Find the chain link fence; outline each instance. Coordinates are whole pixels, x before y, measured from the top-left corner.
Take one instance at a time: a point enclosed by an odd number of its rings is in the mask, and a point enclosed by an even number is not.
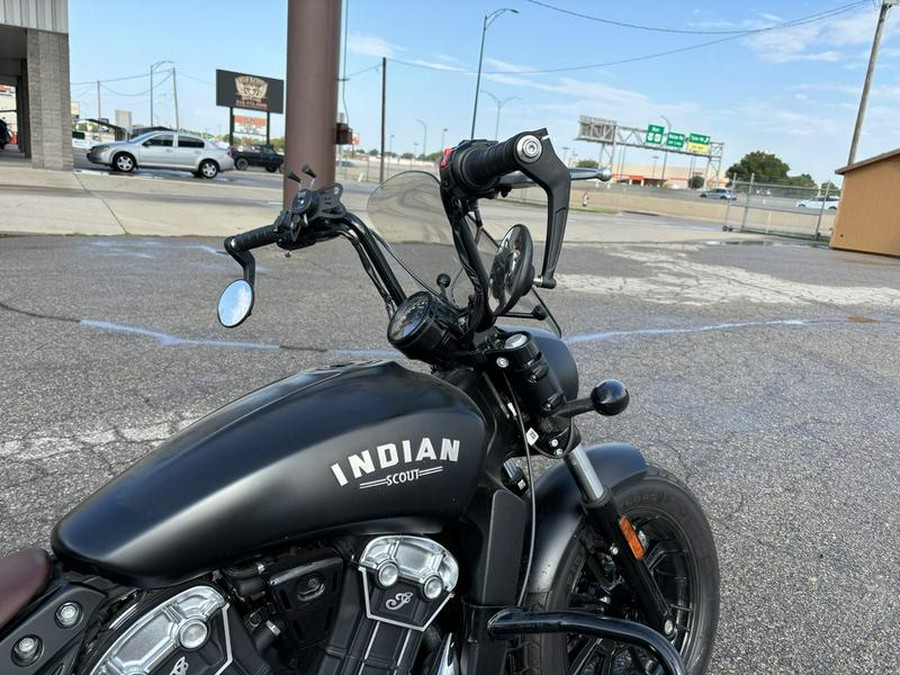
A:
[[[830,237],[840,201],[839,191],[833,189],[830,183],[821,188],[772,183],[758,183],[752,177],[750,181],[735,180],[731,186],[733,194],[726,207],[722,227],[725,231],[744,231],[769,234],[780,234],[818,239]]]

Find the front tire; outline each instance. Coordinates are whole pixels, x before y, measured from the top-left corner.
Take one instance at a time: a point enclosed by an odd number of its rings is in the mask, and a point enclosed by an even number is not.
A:
[[[112,165],[115,170],[125,173],[132,173],[136,167],[136,163],[133,156],[123,152],[116,155],[113,159]]]
[[[270,165],[266,167],[266,171],[270,173],[274,173],[279,170],[279,167]]]
[[[246,158],[238,158],[235,163],[235,168],[240,171],[244,171],[248,169],[249,163]]]
[[[704,673],[708,664],[717,626],[719,609],[719,568],[713,537],[707,520],[696,499],[682,483],[662,469],[648,465],[647,475],[639,481],[616,491],[617,502],[645,542],[645,559],[663,595],[672,607],[678,629],[673,642],[691,675]],[[534,611],[549,611],[570,608],[615,617],[643,621],[606,551],[607,547],[583,518],[576,534],[569,543],[549,592],[526,595],[525,608]],[[570,634],[524,636],[512,653],[513,672],[628,675],[652,672],[656,663],[646,652],[618,643]]]

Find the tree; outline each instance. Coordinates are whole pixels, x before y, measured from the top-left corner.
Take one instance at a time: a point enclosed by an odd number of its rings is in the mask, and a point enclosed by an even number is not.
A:
[[[802,175],[787,177],[785,182],[789,185],[806,188],[817,188],[817,184],[809,174],[800,174]]]
[[[688,181],[688,187],[693,190],[701,189],[705,185],[705,180],[703,176],[699,175],[693,175]]]
[[[755,151],[746,154],[740,161],[732,165],[726,172],[726,176],[732,180],[748,181],[754,173],[756,182],[784,182],[787,178],[787,174],[790,169],[789,165],[773,154],[762,151]]]
[[[414,157],[413,153],[409,152],[404,152],[400,157],[400,159],[413,159]]]
[[[599,168],[599,164],[596,160],[588,159],[584,159],[577,162],[576,166],[580,168]]]
[[[820,189],[823,194],[827,192],[830,195],[840,195],[841,189],[829,180],[824,182],[820,185]]]
[[[371,156],[377,156],[380,154],[379,153],[378,149],[374,148],[373,148],[369,150],[368,153]]]

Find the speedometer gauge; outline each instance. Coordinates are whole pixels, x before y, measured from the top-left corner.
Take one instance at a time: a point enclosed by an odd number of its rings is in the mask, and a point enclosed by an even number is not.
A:
[[[453,308],[428,291],[421,291],[410,296],[402,303],[393,316],[388,327],[388,338],[391,344],[409,358],[423,360],[430,363],[452,360],[456,345],[452,329],[456,319]]]
[[[397,347],[415,338],[420,331],[424,328],[428,318],[431,304],[431,296],[425,292],[415,293],[400,306],[390,321],[388,332],[388,337],[391,343],[398,343]]]

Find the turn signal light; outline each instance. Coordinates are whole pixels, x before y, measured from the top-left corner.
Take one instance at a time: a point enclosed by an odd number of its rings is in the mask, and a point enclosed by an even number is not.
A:
[[[629,545],[633,555],[638,560],[643,559],[644,555],[644,548],[638,536],[629,519],[624,515],[619,522],[620,529]]]

